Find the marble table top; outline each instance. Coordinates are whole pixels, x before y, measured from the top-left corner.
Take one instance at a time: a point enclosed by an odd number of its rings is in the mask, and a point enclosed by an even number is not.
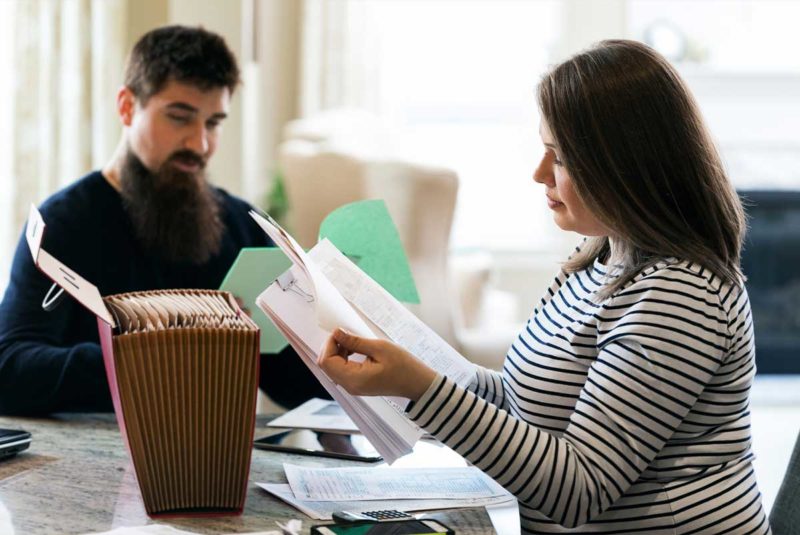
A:
[[[94,533],[129,526],[140,526],[154,522],[145,512],[129,459],[113,414],[62,414],[49,418],[24,418],[0,417],[0,427],[24,429],[32,433],[33,439],[29,450],[0,463],[0,535],[19,535],[61,533]],[[298,518],[303,521],[303,533],[309,533],[310,526],[328,522],[314,520],[257,487],[254,482],[286,482],[282,462],[308,464],[311,457],[257,450],[253,450],[244,514],[236,516],[160,518],[154,521],[197,533],[235,533],[277,530],[275,522]],[[434,513],[429,516],[450,525],[457,533],[472,534],[494,533],[489,517],[483,507]],[[314,457],[312,463],[319,466],[352,466],[354,462]],[[256,433],[257,437],[267,419],[260,417]]]

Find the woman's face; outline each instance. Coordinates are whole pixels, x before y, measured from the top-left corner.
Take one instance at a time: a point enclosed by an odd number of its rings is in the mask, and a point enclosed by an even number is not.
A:
[[[578,195],[574,187],[571,179],[561,160],[559,148],[557,147],[546,122],[542,120],[540,126],[540,136],[545,148],[544,154],[533,174],[534,181],[544,185],[547,205],[553,211],[555,223],[563,230],[573,231],[585,236],[606,236],[609,232],[605,227],[588,209]]]

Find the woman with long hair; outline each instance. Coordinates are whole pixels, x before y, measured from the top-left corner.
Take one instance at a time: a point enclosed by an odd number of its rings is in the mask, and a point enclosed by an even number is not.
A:
[[[606,40],[552,68],[539,83],[540,133],[545,150],[532,178],[545,187],[546,201],[558,226],[586,237],[560,271],[509,350],[502,373],[479,368],[470,387],[462,389],[392,342],[361,338],[337,329],[318,358],[324,371],[352,394],[402,396],[412,400],[406,410],[411,419],[500,483],[518,498],[524,533],[770,533],[753,471],[748,398],[756,366],[751,310],[740,267],[740,253],[746,225],[741,203],[730,183],[694,99],[675,69],[659,53],[636,41]],[[368,356],[362,363],[347,359],[352,352]]]

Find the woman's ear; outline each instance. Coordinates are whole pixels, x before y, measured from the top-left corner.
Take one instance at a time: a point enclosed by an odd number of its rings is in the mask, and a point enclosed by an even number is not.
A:
[[[130,126],[132,122],[135,110],[136,98],[132,91],[127,87],[123,86],[118,90],[116,102],[118,114],[123,125],[126,127]]]

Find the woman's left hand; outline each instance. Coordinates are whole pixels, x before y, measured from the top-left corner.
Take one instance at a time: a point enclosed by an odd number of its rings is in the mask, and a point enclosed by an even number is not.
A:
[[[370,396],[378,395],[403,397],[416,401],[423,395],[436,377],[436,372],[403,348],[389,341],[358,337],[337,328],[327,341],[317,362],[330,378],[351,394]],[[353,353],[364,355],[366,359],[362,362],[347,359]]]

